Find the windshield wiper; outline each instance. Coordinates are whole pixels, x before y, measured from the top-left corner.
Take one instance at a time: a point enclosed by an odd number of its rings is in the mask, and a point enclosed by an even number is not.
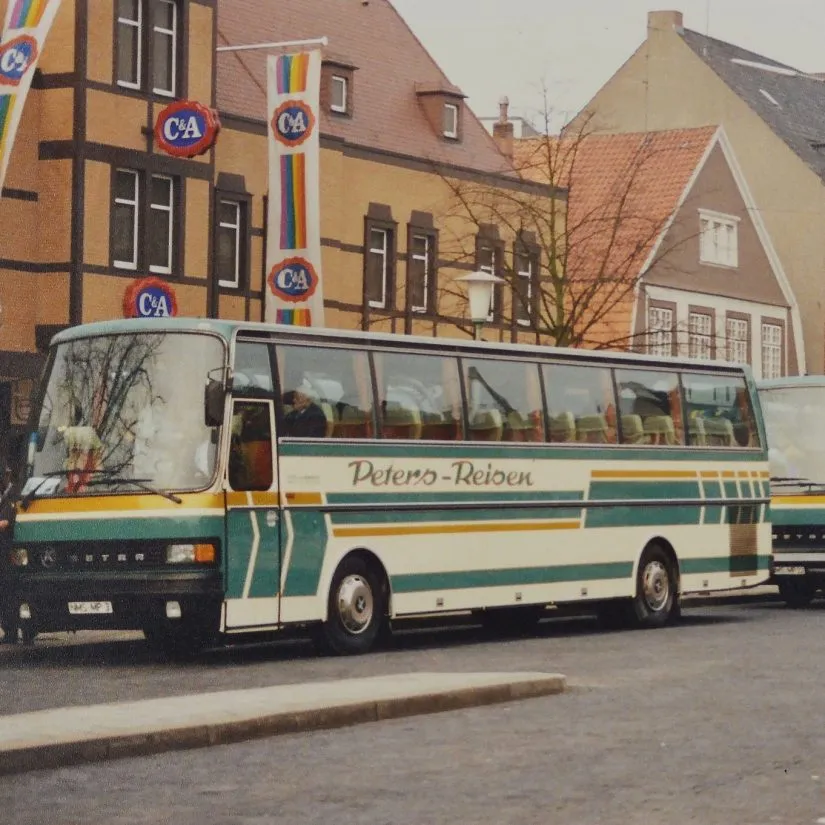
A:
[[[41,477],[39,482],[27,493],[19,498],[20,505],[24,511],[27,510],[31,503],[36,497],[38,492],[47,482],[57,478],[65,478],[78,471],[70,470],[64,470],[60,471],[54,471],[46,473]],[[88,471],[92,473],[101,471]]]
[[[182,504],[182,499],[175,494],[155,487],[151,484],[152,479],[133,478],[119,477],[110,471],[108,475],[90,480],[88,485],[107,484],[131,484],[147,492],[161,496],[177,504]],[[108,471],[98,471],[104,473]]]

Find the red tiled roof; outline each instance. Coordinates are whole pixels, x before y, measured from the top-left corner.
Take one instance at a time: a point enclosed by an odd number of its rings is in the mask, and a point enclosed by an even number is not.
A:
[[[642,133],[572,136],[526,139],[515,142],[515,164],[525,178],[568,188],[567,227],[564,238],[568,248],[567,265],[568,299],[575,300],[577,294],[591,296],[594,279],[604,282],[604,291],[620,297],[602,321],[604,339],[617,330],[628,329],[633,293],[608,283],[611,278],[632,287],[660,238],[717,131],[717,126],[709,127]]]
[[[354,115],[348,119],[321,112],[321,132],[357,145],[489,173],[513,172],[511,165],[469,108],[465,108],[462,142],[444,141],[430,126],[416,96],[416,84],[436,85],[441,88],[455,89],[388,0],[218,0],[218,45],[238,45],[329,37],[328,54],[340,60],[342,56],[358,68],[354,80]],[[217,57],[217,99],[220,112],[264,121],[266,114],[266,51],[220,52]]]

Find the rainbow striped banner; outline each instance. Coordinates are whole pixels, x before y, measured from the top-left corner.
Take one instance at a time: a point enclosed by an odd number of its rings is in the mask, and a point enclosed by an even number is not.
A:
[[[321,52],[317,50],[268,57],[269,208],[267,218],[267,268],[265,314],[267,320],[294,326],[322,326],[324,322],[320,220],[320,156],[319,123]]]
[[[49,5],[49,0],[14,0],[14,2],[10,2],[11,12],[7,26],[8,29],[18,29],[35,28],[39,26]]]
[[[292,95],[306,92],[307,88],[308,73],[310,62],[310,54],[305,52],[293,55],[284,55],[277,58],[276,70],[276,78],[277,94],[282,95]]]
[[[0,40],[0,192],[4,183],[17,132],[36,68],[47,37],[61,4],[62,0],[8,0],[2,36]]]

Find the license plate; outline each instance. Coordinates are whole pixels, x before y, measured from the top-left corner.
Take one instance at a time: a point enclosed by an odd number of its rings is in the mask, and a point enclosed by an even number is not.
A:
[[[69,613],[75,615],[92,615],[109,614],[113,613],[112,603],[107,601],[102,601],[98,602],[68,602]]]
[[[774,568],[774,575],[805,575],[805,568],[800,566],[778,566]]]

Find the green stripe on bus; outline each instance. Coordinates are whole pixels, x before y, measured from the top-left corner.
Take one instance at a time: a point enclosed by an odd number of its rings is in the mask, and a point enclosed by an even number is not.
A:
[[[292,547],[283,594],[285,596],[313,596],[317,594],[328,538],[328,533],[324,514],[316,510],[291,510],[290,517],[292,528]]]
[[[394,504],[408,504],[477,503],[494,502],[519,504],[526,503],[542,503],[550,501],[580,501],[584,498],[582,491],[575,490],[567,491],[516,492],[491,490],[468,492],[395,492],[327,493],[327,503],[332,504],[377,504],[390,507]]]
[[[792,507],[788,508],[773,505],[771,509],[770,516],[775,531],[781,531],[785,526],[790,527],[803,526],[810,527],[820,525],[825,525],[825,508]]]
[[[585,528],[653,526],[699,525],[701,507],[696,505],[669,505],[652,502],[647,506],[621,506],[587,509]]]
[[[490,460],[513,459],[528,461],[544,459],[593,460],[597,461],[626,460],[652,462],[658,463],[664,461],[690,462],[698,466],[710,462],[737,463],[763,463],[767,461],[766,453],[761,451],[713,450],[689,448],[643,448],[603,446],[559,447],[553,445],[533,444],[520,446],[499,442],[492,444],[475,444],[468,442],[445,442],[441,445],[420,443],[415,441],[397,442],[364,441],[350,442],[319,441],[297,442],[280,442],[278,447],[281,458],[312,456],[326,458],[352,457],[357,458],[389,457],[396,458],[452,458],[456,460],[469,456]]]
[[[755,555],[750,555],[679,559],[680,570],[683,575],[694,574],[727,572],[731,573],[744,574],[750,572],[764,572],[769,570],[771,555]]]
[[[222,538],[224,531],[223,512],[216,516],[170,517],[159,518],[85,519],[62,519],[51,521],[18,521],[15,526],[15,543],[19,545],[31,542],[53,542],[70,541],[74,542],[116,540],[149,540],[153,539],[192,540],[211,538]]]
[[[653,481],[649,480],[641,481],[622,481],[595,481],[591,483],[590,492],[588,498],[595,501],[606,500],[644,500],[649,499],[653,501],[675,499],[701,499],[698,481],[675,481],[669,480]]]
[[[465,571],[397,575],[391,577],[391,585],[394,593],[408,593],[437,590],[450,590],[486,587],[540,584],[629,578],[633,571],[633,562],[617,562],[613,563],[567,565],[548,567],[473,570]]]
[[[502,508],[431,510],[425,509],[394,511],[388,503],[388,509],[383,511],[351,512],[332,512],[331,521],[335,526],[344,525],[394,524],[400,527],[404,524],[435,523],[510,521],[517,522],[551,521],[569,519],[580,519],[582,512],[581,508],[526,509],[514,507],[506,509]]]
[[[710,481],[704,480],[703,485],[705,498],[712,499],[721,499],[723,496],[722,486],[720,482],[716,481]]]

